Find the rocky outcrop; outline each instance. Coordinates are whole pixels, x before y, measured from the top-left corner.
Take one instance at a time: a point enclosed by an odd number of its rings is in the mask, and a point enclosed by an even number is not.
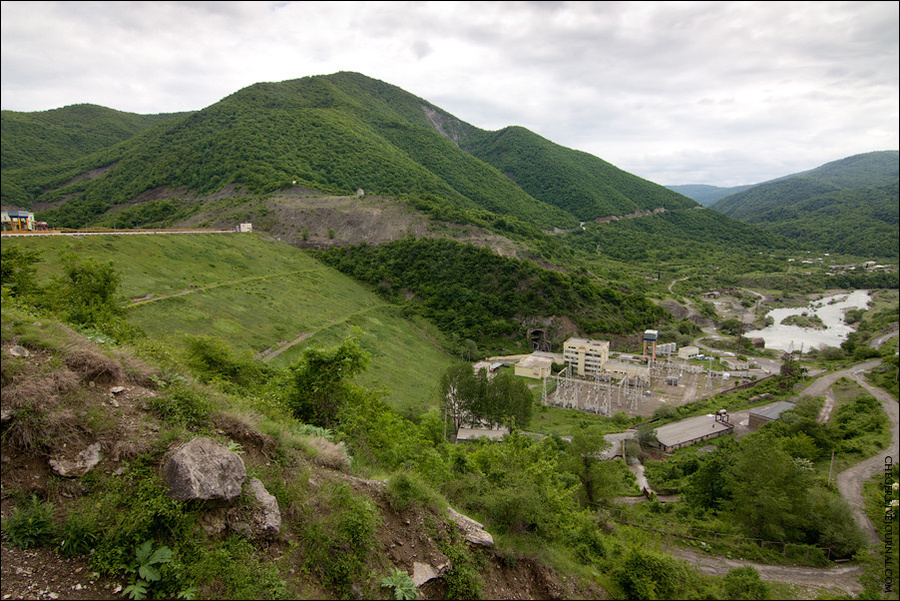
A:
[[[206,438],[196,438],[185,444],[165,462],[163,473],[164,479],[172,498],[181,501],[199,500],[212,501],[231,501],[240,495],[246,476],[246,469],[240,456],[212,439]]]
[[[472,545],[490,548],[494,543],[492,535],[485,531],[483,525],[468,517],[455,511],[448,506],[448,512],[451,519],[463,532],[465,536],[465,540]]]
[[[63,458],[53,458],[49,460],[49,464],[54,471],[60,476],[67,478],[77,478],[85,475],[102,460],[101,443],[94,443],[78,454],[75,460],[71,460]]]

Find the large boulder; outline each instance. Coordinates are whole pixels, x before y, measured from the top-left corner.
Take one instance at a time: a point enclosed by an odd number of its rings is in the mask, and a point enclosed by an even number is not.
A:
[[[243,484],[246,479],[246,469],[240,456],[210,438],[196,438],[185,444],[165,462],[163,475],[171,496],[178,501],[200,500],[213,501],[231,501],[241,494]]]

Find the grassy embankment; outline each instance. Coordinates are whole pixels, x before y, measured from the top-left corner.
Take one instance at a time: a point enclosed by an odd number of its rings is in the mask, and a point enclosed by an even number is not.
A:
[[[304,347],[332,348],[357,328],[362,331],[360,343],[372,356],[365,383],[378,382],[389,390],[388,401],[402,414],[418,413],[437,400],[433,396],[441,372],[451,361],[431,340],[440,341],[440,334],[427,323],[405,319],[398,308],[390,305],[362,285],[315,260],[304,251],[254,235],[209,235],[140,235],[37,238],[6,240],[2,244],[18,244],[41,252],[38,276],[43,279],[59,273],[63,252],[70,251],[82,257],[111,262],[121,277],[121,290],[128,320],[152,339],[168,338],[176,348],[183,345],[187,335],[211,336],[224,341],[239,354],[253,356],[309,335],[268,362],[277,368],[296,360]]]

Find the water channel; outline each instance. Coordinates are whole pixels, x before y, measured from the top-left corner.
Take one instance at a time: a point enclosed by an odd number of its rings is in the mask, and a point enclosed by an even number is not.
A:
[[[773,325],[760,330],[748,331],[744,335],[749,338],[764,338],[766,348],[789,352],[824,347],[838,347],[854,329],[845,323],[844,314],[849,309],[867,309],[871,298],[868,291],[859,290],[854,292],[829,296],[813,302],[805,307],[784,308],[774,309],[766,315],[773,319]],[[805,315],[809,316],[816,315],[825,325],[824,329],[801,327],[796,325],[782,324],[782,321],[791,316]]]

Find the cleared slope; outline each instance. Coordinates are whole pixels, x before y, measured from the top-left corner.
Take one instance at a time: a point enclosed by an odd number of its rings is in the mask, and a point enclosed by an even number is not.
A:
[[[58,272],[61,252],[73,252],[102,261],[111,261],[122,277],[122,289],[128,320],[145,331],[150,338],[172,338],[177,346],[185,334],[219,337],[241,354],[255,355],[305,335],[309,336],[271,361],[278,366],[293,361],[306,346],[330,347],[358,329],[362,346],[373,355],[366,378],[379,381],[390,390],[389,401],[399,410],[419,411],[428,404],[441,372],[451,359],[430,340],[441,336],[425,322],[414,325],[395,308],[358,283],[315,260],[307,252],[253,235],[150,235],[36,238],[4,240],[3,244],[20,244],[42,251],[41,277],[48,278]]]

